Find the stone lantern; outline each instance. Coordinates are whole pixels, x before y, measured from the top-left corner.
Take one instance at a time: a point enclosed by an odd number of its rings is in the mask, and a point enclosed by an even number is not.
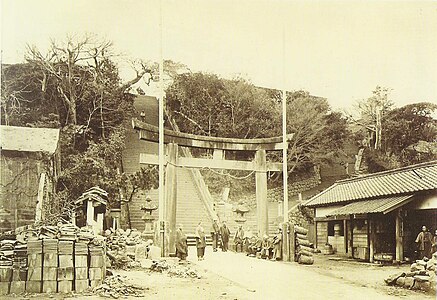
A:
[[[145,228],[142,234],[143,239],[148,240],[148,239],[152,239],[153,241],[154,235],[154,230],[153,225],[155,218],[156,217],[152,216],[152,212],[158,208],[157,205],[152,204],[152,200],[150,196],[146,196],[146,204],[140,208],[142,209],[140,210],[144,211],[144,215],[142,216],[142,220],[144,220],[145,224]]]
[[[237,217],[235,218],[235,222],[240,223],[240,224],[246,222],[247,220],[244,216],[245,213],[249,212],[249,208],[243,204],[239,204],[233,211],[237,213]]]

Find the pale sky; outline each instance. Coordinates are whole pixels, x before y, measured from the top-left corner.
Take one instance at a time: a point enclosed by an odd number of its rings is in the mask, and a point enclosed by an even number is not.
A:
[[[348,108],[355,100],[369,97],[373,89],[378,85],[393,89],[391,97],[398,106],[421,101],[437,102],[437,1],[391,1],[387,2],[365,1],[257,1],[204,1],[162,0],[163,40],[163,57],[187,64],[192,70],[213,72],[227,78],[239,75],[251,80],[256,85],[280,89],[284,87],[289,90],[304,89],[315,95],[326,97],[334,108]],[[3,63],[22,62],[26,43],[33,44],[42,49],[47,49],[50,38],[61,39],[68,34],[91,32],[114,41],[116,50],[125,54],[125,58],[159,59],[160,17],[159,1],[135,0],[62,0],[1,0],[1,46]],[[124,74],[129,74],[128,64],[120,62]]]

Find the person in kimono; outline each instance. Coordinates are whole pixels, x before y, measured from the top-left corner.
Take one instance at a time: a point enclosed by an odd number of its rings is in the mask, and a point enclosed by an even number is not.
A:
[[[201,226],[201,222],[199,222],[197,227],[196,228],[196,240],[197,256],[199,261],[204,259],[204,256],[206,244],[206,239],[203,227]]]

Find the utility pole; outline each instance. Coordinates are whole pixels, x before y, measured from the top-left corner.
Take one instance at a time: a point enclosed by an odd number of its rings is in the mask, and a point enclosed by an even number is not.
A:
[[[159,21],[160,29],[160,52],[159,75],[159,84],[160,88],[159,93],[159,145],[158,153],[159,157],[159,213],[159,227],[160,233],[159,235],[161,243],[161,257],[165,256],[165,228],[165,212],[164,177],[164,161],[165,157],[164,148],[164,95],[163,72],[163,25],[162,0],[160,0],[160,23]]]

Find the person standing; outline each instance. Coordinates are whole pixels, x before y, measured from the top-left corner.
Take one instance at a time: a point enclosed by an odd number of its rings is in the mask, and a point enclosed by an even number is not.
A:
[[[196,240],[197,256],[199,261],[204,259],[204,256],[206,244],[206,239],[203,227],[201,226],[201,222],[200,220],[196,229]]]
[[[431,256],[431,247],[433,238],[431,233],[428,231],[426,226],[422,226],[422,230],[418,235],[415,241],[418,245],[419,255],[419,259],[423,259],[425,257],[430,258]]]
[[[240,245],[241,251],[242,253],[243,251],[243,246],[244,236],[244,232],[242,226],[243,225],[240,225],[237,230],[234,236],[234,242],[236,249],[235,247],[236,252],[238,252],[238,248]]]
[[[230,233],[230,231],[225,222],[224,221],[221,227],[220,232],[222,240],[222,251],[226,252],[228,249],[228,245]]]
[[[188,251],[187,238],[184,232],[183,231],[182,226],[180,223],[176,232],[176,256],[182,261],[186,260],[187,254],[188,256]]]
[[[274,237],[273,242],[274,251],[272,260],[277,260],[282,258],[282,254],[281,256],[282,250],[282,229],[280,228],[278,228],[278,232],[277,233]]]
[[[432,253],[433,253],[437,252],[437,228],[435,231],[435,234],[432,241]]]
[[[220,232],[220,228],[217,219],[214,219],[213,222],[211,234],[212,238],[212,244],[214,253],[215,252],[217,251],[218,243]]]

